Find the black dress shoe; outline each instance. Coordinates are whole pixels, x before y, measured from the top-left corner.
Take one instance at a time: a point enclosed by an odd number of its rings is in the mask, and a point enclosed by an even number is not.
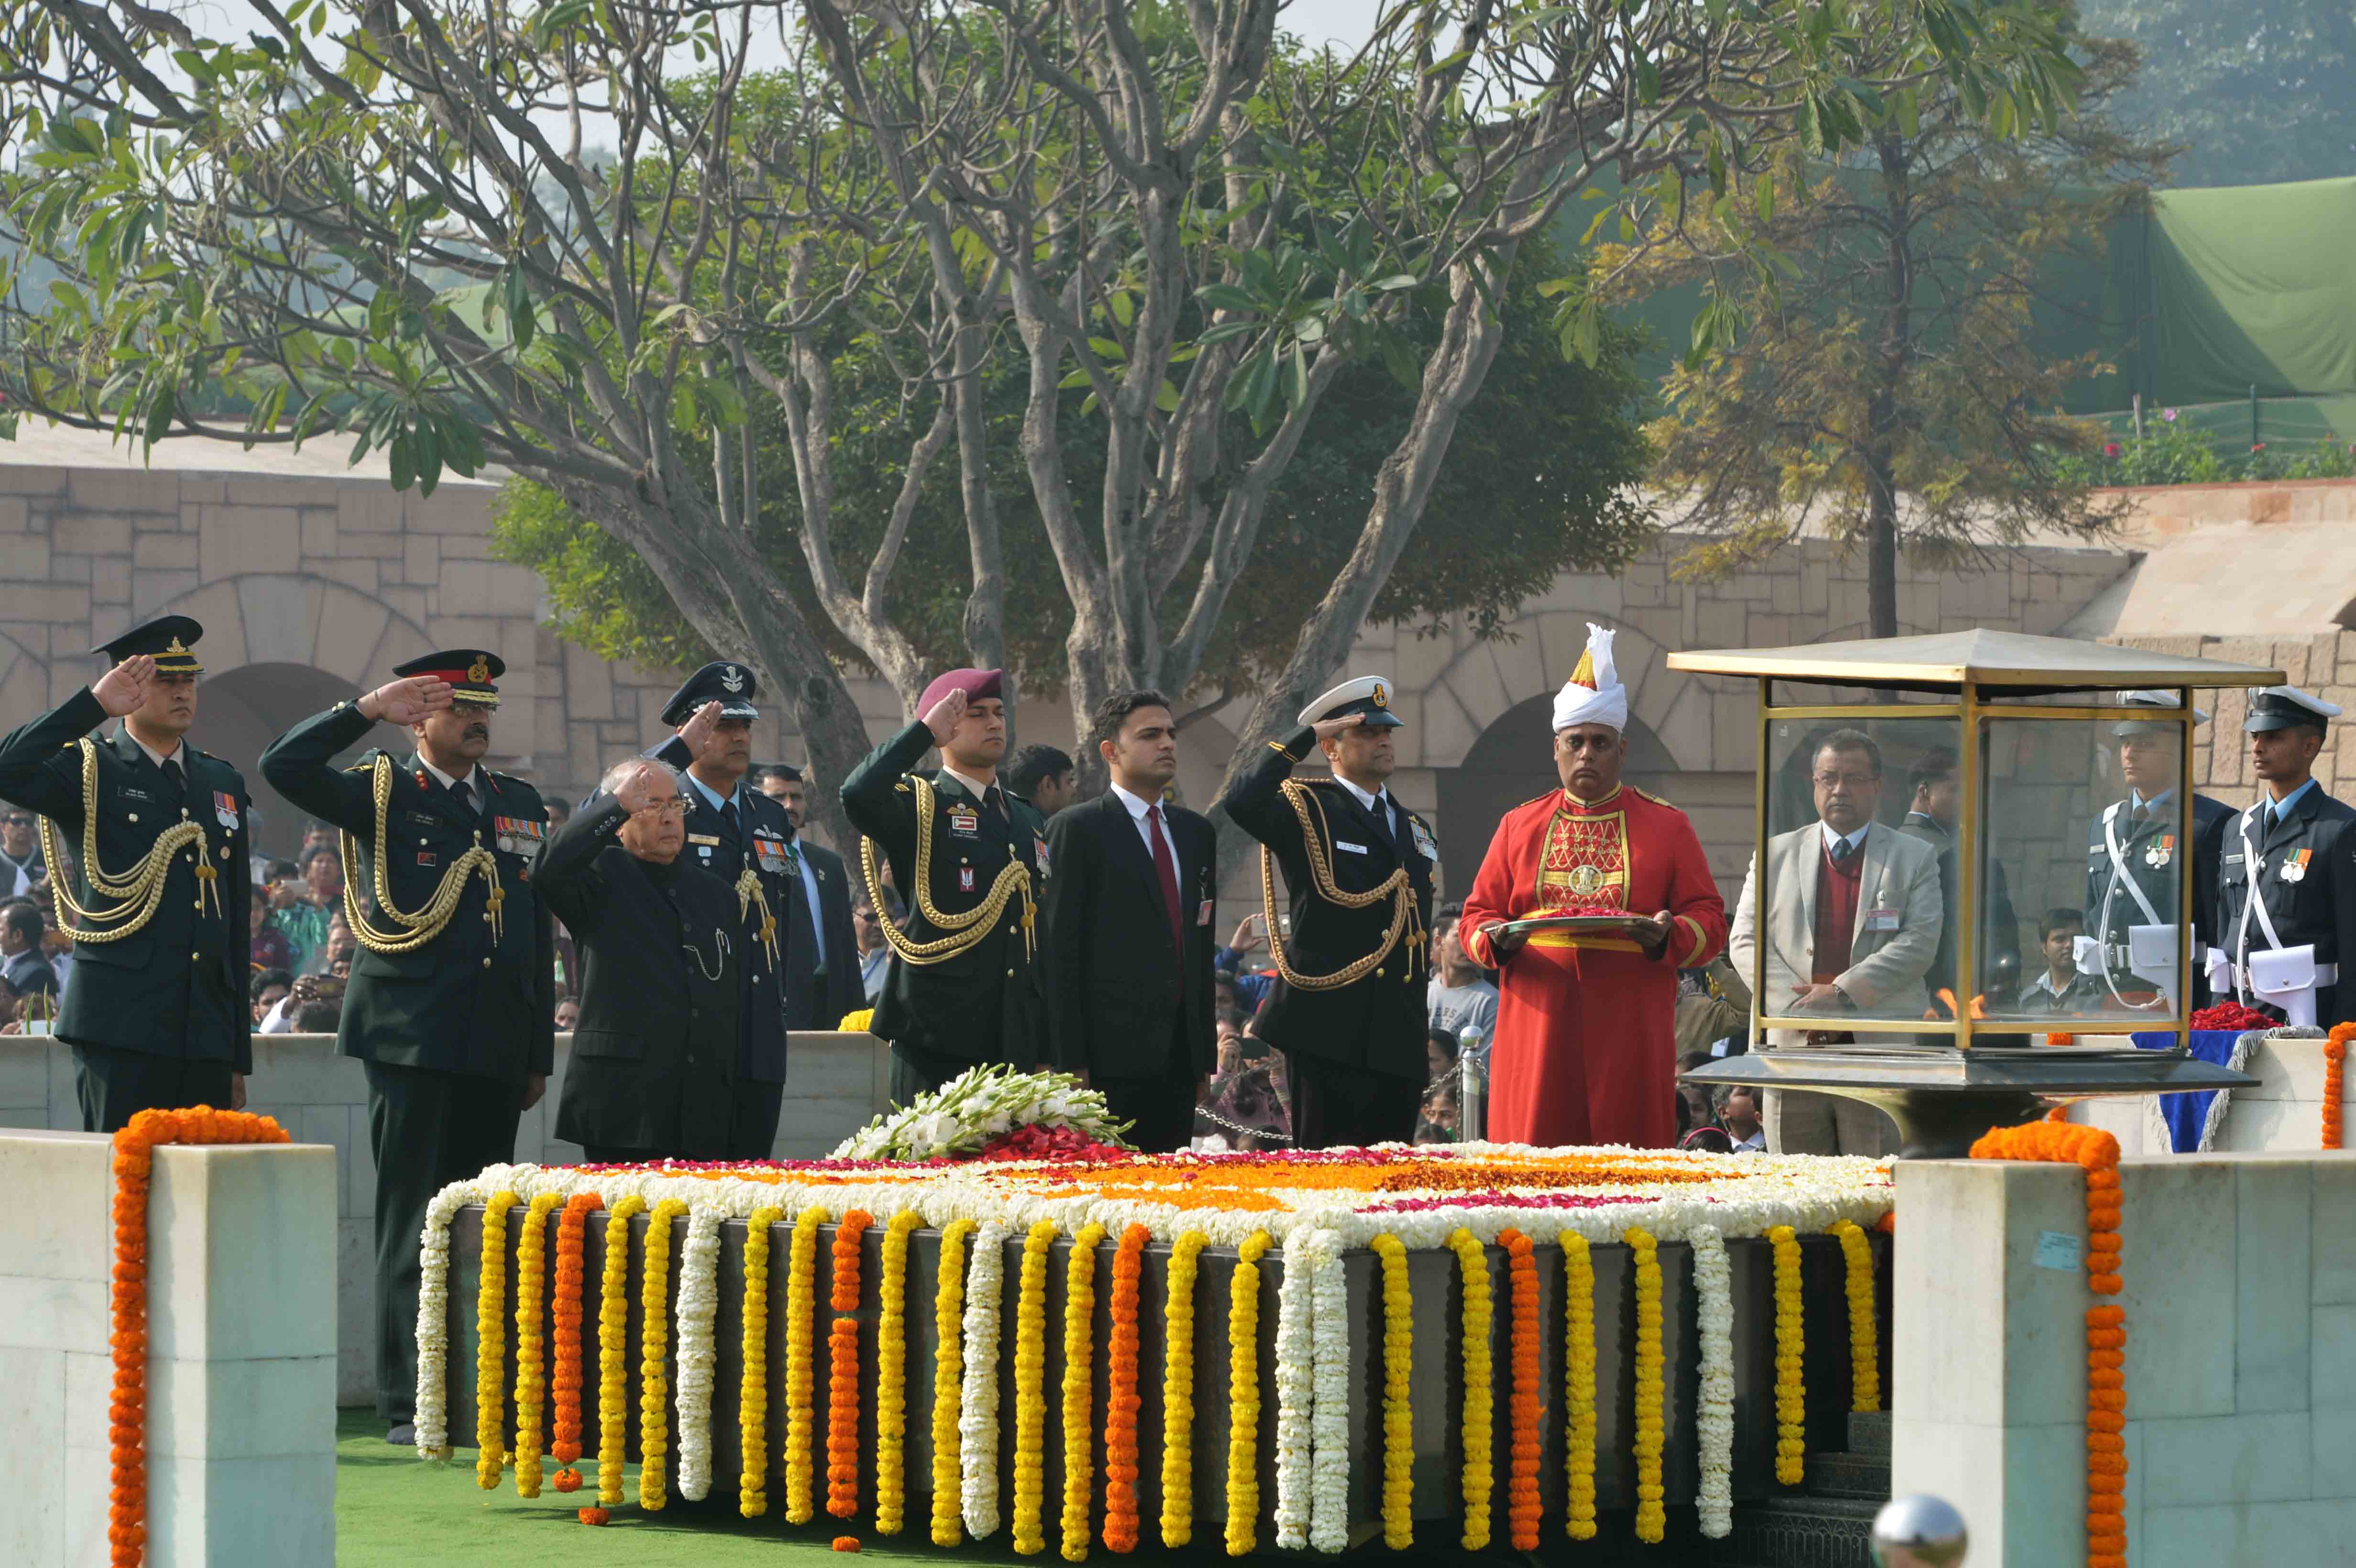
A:
[[[405,1422],[391,1425],[385,1440],[391,1445],[398,1446],[413,1446],[415,1442],[415,1427],[413,1423]]]

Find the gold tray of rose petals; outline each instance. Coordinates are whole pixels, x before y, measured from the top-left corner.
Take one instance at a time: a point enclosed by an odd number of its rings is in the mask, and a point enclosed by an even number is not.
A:
[[[1547,932],[1558,932],[1576,937],[1615,937],[1636,941],[1657,933],[1658,924],[1648,917],[1616,911],[1609,912],[1566,912],[1527,917],[1501,923],[1493,934],[1526,937]]]

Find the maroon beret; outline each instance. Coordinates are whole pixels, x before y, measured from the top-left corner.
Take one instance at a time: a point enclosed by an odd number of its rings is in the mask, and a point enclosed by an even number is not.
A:
[[[946,671],[932,680],[920,697],[916,709],[919,716],[926,713],[952,689],[962,688],[969,703],[993,698],[1002,699],[1003,670],[965,667]]]

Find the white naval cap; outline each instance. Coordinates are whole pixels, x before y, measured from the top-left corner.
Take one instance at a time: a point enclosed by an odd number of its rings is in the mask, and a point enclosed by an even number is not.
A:
[[[2339,706],[2289,685],[2282,685],[2251,689],[2244,731],[2254,733],[2302,725],[2323,729],[2328,720],[2340,716],[2342,710]]]
[[[2180,701],[2174,691],[2139,688],[2117,692],[2117,705],[2179,710]],[[2115,738],[2124,738],[2134,734],[2173,732],[2180,728],[2176,722],[2162,720],[2130,720],[2115,723],[2110,731]],[[2196,704],[2192,710],[2195,724],[2206,722],[2211,715]]]
[[[1310,727],[1320,721],[1355,713],[1362,715],[1361,725],[1372,727],[1398,727],[1405,723],[1389,708],[1394,686],[1386,677],[1359,677],[1345,681],[1313,699],[1298,713],[1297,723]]]

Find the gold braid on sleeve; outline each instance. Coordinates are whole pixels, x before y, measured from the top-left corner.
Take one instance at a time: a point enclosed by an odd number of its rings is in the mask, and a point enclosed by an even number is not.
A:
[[[494,948],[501,941],[504,893],[494,853],[477,842],[445,869],[429,902],[414,913],[401,912],[392,901],[386,853],[392,778],[391,759],[380,752],[371,770],[375,825],[372,862],[373,890],[377,909],[402,930],[386,930],[370,923],[353,878],[347,874],[344,891],[345,916],[358,944],[370,951],[390,955],[414,952],[443,933],[462,899],[468,876],[479,873],[488,887],[487,914],[491,923]],[[347,868],[360,862],[356,843],[348,830],[340,833],[340,849]]]
[[[1392,920],[1379,948],[1325,976],[1305,976],[1292,969],[1285,955],[1276,900],[1272,854],[1264,843],[1260,850],[1260,864],[1264,913],[1270,955],[1280,976],[1292,988],[1310,991],[1335,989],[1355,982],[1381,965],[1405,939],[1410,958],[1425,940],[1412,883],[1405,866],[1398,867],[1380,885],[1362,892],[1346,892],[1335,884],[1320,834],[1312,819],[1312,800],[1308,786],[1288,778],[1279,787],[1298,817],[1316,896],[1343,909],[1365,909],[1387,897],[1393,901]]]
[[[766,898],[766,893],[756,870],[749,865],[743,869],[734,887],[740,900],[740,920],[744,919],[753,907],[757,906],[763,917],[758,935],[766,949],[770,967],[775,971],[778,961],[775,933],[777,923]]]
[[[59,871],[51,878],[60,932],[77,944],[103,944],[126,938],[145,927],[161,905],[174,854],[193,843],[199,917],[209,899],[216,914],[224,917],[217,885],[218,870],[211,863],[207,837],[201,822],[185,819],[161,833],[132,870],[115,877],[101,868],[97,849],[97,763],[94,745],[86,736],[76,742],[81,756],[81,805],[83,823],[80,868],[95,898],[89,907],[76,901],[62,869],[67,861],[58,846],[56,824],[46,815],[37,818],[46,864]],[[117,901],[111,908],[95,907],[100,898]]]
[[[936,908],[930,895],[929,870],[935,816],[936,792],[929,779],[913,777],[917,841],[912,878],[914,907],[932,927],[946,933],[935,940],[916,943],[879,914],[879,923],[892,952],[900,961],[919,966],[938,964],[982,942],[1013,897],[1020,896],[1026,959],[1035,957],[1035,915],[1029,868],[1015,856],[1000,870],[982,902],[965,913],[951,915]],[[863,835],[861,847],[862,865],[873,906],[879,912],[885,908],[875,844]]]

